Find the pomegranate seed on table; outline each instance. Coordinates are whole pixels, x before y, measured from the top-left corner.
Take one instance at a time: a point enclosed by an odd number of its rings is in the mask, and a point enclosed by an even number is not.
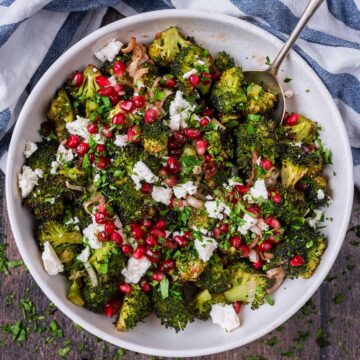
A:
[[[237,314],[239,314],[241,310],[242,304],[240,301],[237,301],[232,304],[234,309]]]
[[[84,77],[82,73],[78,71],[77,70],[74,74],[73,79],[73,83],[76,87],[80,87],[83,83],[84,81]]]
[[[96,83],[101,87],[109,86],[110,84],[110,83],[109,79],[105,76],[100,75],[95,78]]]
[[[130,128],[129,128],[127,133],[128,137],[128,141],[132,143],[139,142],[140,142],[141,138],[141,131],[139,126],[135,125]]]
[[[291,115],[289,115],[289,116],[285,118],[285,124],[289,126],[293,126],[297,124],[299,119],[299,114],[295,113]]]
[[[160,267],[161,271],[162,271],[166,272],[171,270],[175,268],[175,262],[174,260],[170,260],[164,259],[161,263]]]
[[[220,228],[218,227],[217,227],[213,229],[213,236],[216,238],[220,236],[222,232]]]
[[[106,148],[104,144],[97,144],[96,147],[96,152],[100,154],[106,152]]]
[[[204,155],[207,149],[208,145],[208,141],[203,139],[197,139],[196,142],[195,146],[197,154],[200,156]]]
[[[189,128],[187,128],[183,130],[184,134],[187,138],[194,139],[198,139],[201,135],[201,131],[197,129]]]
[[[261,260],[259,260],[259,261],[251,263],[251,265],[254,269],[259,270],[261,269],[263,264]]]
[[[187,241],[185,237],[184,236],[176,235],[173,239],[179,246],[181,248],[185,247],[187,245]]]
[[[262,244],[257,245],[257,249],[261,252],[268,252],[272,249],[273,245],[271,241],[266,240],[261,243]]]
[[[200,76],[195,74],[193,74],[189,77],[189,81],[190,83],[193,87],[197,87],[200,83]]]
[[[157,271],[153,273],[152,278],[155,281],[160,282],[164,279],[165,275],[164,273],[160,271]]]
[[[157,110],[153,109],[149,109],[145,111],[144,116],[145,123],[149,124],[155,121],[158,115],[158,114]]]
[[[135,108],[140,108],[144,107],[145,103],[145,97],[140,95],[136,96],[135,95],[132,99],[133,105],[134,103]]]
[[[162,230],[166,227],[166,224],[164,220],[161,219],[159,220],[154,224],[154,228]]]
[[[92,124],[87,125],[87,131],[91,134],[97,134],[98,132],[98,125],[96,123],[92,123]]]
[[[239,247],[239,249],[242,253],[244,257],[249,257],[250,251],[249,247],[247,245],[243,244],[242,243]]]
[[[96,165],[97,168],[103,170],[108,166],[109,160],[108,158],[104,157],[100,156],[97,162]]]
[[[141,186],[141,187],[140,191],[145,194],[151,194],[153,187],[153,185],[149,183],[143,183]]]
[[[109,235],[104,231],[100,232],[99,232],[97,236],[98,240],[101,242],[103,242],[109,240]]]
[[[85,142],[81,142],[76,148],[75,152],[76,152],[78,156],[82,157],[83,156],[88,152],[90,148],[89,144]]]
[[[260,167],[264,169],[265,170],[270,170],[273,166],[272,162],[271,161],[267,159],[262,159],[260,163]]]
[[[95,222],[98,224],[105,224],[107,221],[106,216],[102,213],[97,212],[94,216]]]
[[[99,95],[106,97],[108,97],[113,93],[114,89],[111,87],[103,87],[105,88],[101,88],[97,91]]]
[[[129,112],[133,109],[134,105],[135,104],[131,101],[129,100],[125,100],[120,103],[120,107],[123,111],[128,112]]]
[[[201,127],[206,127],[209,123],[210,122],[208,118],[205,117],[201,119],[199,123]]]
[[[156,237],[150,234],[148,234],[145,240],[146,244],[151,247],[153,247],[157,245],[158,245],[158,241]]]
[[[146,248],[142,245],[138,245],[136,249],[132,252],[132,257],[134,257],[136,259],[140,259],[144,256],[146,252]]]
[[[169,157],[167,160],[167,168],[173,173],[179,173],[181,170],[181,165],[179,161],[177,159],[173,157]]]
[[[297,255],[293,257],[289,262],[292,267],[298,267],[303,265],[305,261],[303,257],[299,255]]]
[[[126,122],[126,118],[125,114],[121,113],[117,113],[119,114],[114,115],[112,119],[112,124],[117,125],[124,125]]]
[[[140,225],[136,225],[132,227],[131,231],[131,235],[134,239],[139,240],[143,238],[145,234],[145,233],[141,226]]]
[[[154,228],[150,231],[150,234],[156,238],[157,240],[159,237],[164,238],[166,237],[166,234],[165,230]]]
[[[74,149],[75,148],[79,145],[80,141],[80,140],[79,136],[75,135],[70,135],[65,144],[68,148]]]
[[[121,246],[123,243],[123,238],[121,234],[115,231],[111,234],[111,236],[110,240],[115,243],[119,246]]]
[[[160,252],[152,249],[151,248],[147,248],[145,253],[147,258],[153,263],[155,263],[159,262],[160,258]]]
[[[115,229],[115,224],[112,222],[107,222],[104,227],[104,231],[109,234],[110,234],[114,233]]]
[[[140,284],[141,289],[145,292],[149,292],[151,289],[151,285],[146,281],[141,281]]]
[[[129,254],[132,250],[132,246],[127,244],[123,244],[125,245],[122,245],[122,250],[124,254]]]
[[[113,134],[109,128],[109,126],[108,125],[104,125],[103,127],[102,134],[107,138],[112,138]]]
[[[165,82],[165,85],[166,87],[171,89],[175,87],[176,85],[176,80],[173,78],[169,79],[168,78]]]
[[[113,65],[113,70],[115,75],[119,77],[122,77],[124,74],[126,70],[126,64],[120,61],[116,61]]]
[[[235,191],[242,195],[247,193],[250,189],[249,186],[240,184],[238,184],[234,186],[234,191]]]
[[[127,294],[131,293],[132,289],[131,285],[127,283],[123,283],[119,285],[119,289],[121,293]]]

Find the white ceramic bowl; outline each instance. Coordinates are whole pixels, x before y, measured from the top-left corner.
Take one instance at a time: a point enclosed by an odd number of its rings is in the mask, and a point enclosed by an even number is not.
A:
[[[192,36],[212,52],[223,50],[227,51],[246,69],[265,68],[265,56],[273,59],[282,42],[259,28],[238,19],[220,14],[179,10],[165,10],[138,15],[115,22],[93,33],[75,45],[56,61],[37,84],[28,99],[19,117],[13,134],[8,157],[6,184],[6,194],[10,221],[17,245],[27,267],[37,283],[53,303],[71,319],[93,334],[111,343],[137,352],[160,356],[186,357],[211,354],[239,347],[264,335],[277,327],[295,313],[312,295],[320,285],[333,264],[342,244],[348,224],[353,198],[353,185],[352,162],[349,144],[341,117],[330,95],[323,84],[302,58],[292,51],[280,72],[280,77],[289,77],[293,79],[290,83],[283,86],[295,92],[295,96],[289,103],[289,110],[296,110],[317,121],[324,127],[323,138],[333,152],[333,168],[329,168],[329,173],[336,172],[336,176],[331,178],[334,201],[326,213],[334,220],[329,222],[325,231],[329,241],[328,248],[314,276],[308,280],[285,281],[282,287],[275,293],[275,306],[265,305],[255,312],[246,307],[241,315],[242,327],[228,335],[218,327],[210,322],[197,321],[189,325],[185,331],[178,334],[161,326],[159,321],[151,315],[145,323],[139,325],[133,330],[126,333],[116,332],[111,320],[105,317],[75,306],[66,299],[67,282],[63,276],[50,277],[44,271],[37,245],[33,237],[32,220],[27,210],[22,207],[17,184],[17,176],[24,161],[23,154],[25,140],[39,140],[38,131],[40,123],[45,120],[46,109],[57,88],[61,85],[69,73],[89,63],[98,63],[93,55],[93,49],[97,49],[109,39],[115,37],[125,42],[132,36],[136,36],[139,41],[151,41],[156,32],[175,24],[187,34]]]

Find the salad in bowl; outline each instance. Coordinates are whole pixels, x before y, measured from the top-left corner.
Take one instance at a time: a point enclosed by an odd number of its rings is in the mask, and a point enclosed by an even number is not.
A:
[[[331,200],[331,192],[323,169],[331,161],[329,151],[322,145],[318,123],[297,113],[287,113],[281,125],[273,121],[270,116],[277,103],[277,94],[266,90],[258,83],[245,83],[241,67],[224,51],[212,54],[194,39],[181,34],[175,26],[158,33],[150,44],[144,45],[133,36],[126,45],[114,38],[95,54],[103,66],[89,65],[74,72],[57,92],[49,105],[47,120],[40,127],[41,142],[27,142],[24,153],[25,161],[17,180],[24,204],[33,214],[35,237],[39,244],[45,270],[51,276],[63,273],[69,280],[67,299],[76,305],[115,319],[116,330],[129,331],[153,312],[165,326],[180,331],[195,319],[211,320],[229,332],[240,326],[239,313],[244,305],[255,310],[266,302],[273,303],[272,296],[286,278],[310,278],[314,273],[326,248],[326,239],[319,229],[324,217],[323,209]]]

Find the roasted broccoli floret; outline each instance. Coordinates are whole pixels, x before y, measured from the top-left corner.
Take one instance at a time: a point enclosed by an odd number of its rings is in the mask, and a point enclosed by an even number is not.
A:
[[[330,198],[330,191],[327,179],[323,176],[315,176],[317,177],[303,179],[304,183],[308,185],[309,187],[308,191],[306,191],[306,198],[309,204],[313,208],[318,208],[326,205]]]
[[[64,175],[68,184],[84,187],[86,187],[87,183],[87,173],[83,170],[79,169],[78,167],[74,167],[66,166],[59,170],[59,174]]]
[[[154,63],[150,61],[145,61],[147,62],[142,63],[140,67],[141,68],[146,68],[148,69],[147,73],[142,76],[140,81],[148,88],[152,88],[153,85],[155,81],[160,75],[160,71],[157,65]]]
[[[305,278],[306,279],[310,278],[314,273],[320,262],[322,256],[326,249],[326,242],[324,237],[322,236],[317,236],[311,247],[307,249],[306,259],[303,270],[301,273],[301,277]]]
[[[124,296],[118,319],[116,325],[117,330],[122,331],[126,331],[131,329],[135,327],[137,323],[145,319],[151,312],[151,303],[150,296],[146,293],[137,285],[132,285],[132,291]]]
[[[150,124],[145,124],[142,128],[142,143],[145,150],[146,151],[151,154],[165,154],[167,147],[169,133],[168,128],[162,122],[158,121]]]
[[[242,87],[244,77],[242,71],[241,67],[232,67],[232,68],[225,70],[221,75],[220,79],[214,84],[213,89],[211,93],[211,98],[214,106],[219,113],[224,114],[230,114],[244,109],[246,105],[247,98],[244,90]]]
[[[62,88],[57,91],[55,98],[51,102],[50,107],[47,114],[48,119],[54,124],[55,130],[56,135],[59,141],[65,140],[67,133],[66,127],[65,125],[66,123],[74,121],[75,116],[74,115],[74,110],[66,90]]]
[[[193,318],[188,309],[185,302],[183,294],[182,289],[178,284],[174,284],[170,287],[168,296],[164,299],[159,288],[155,288],[152,294],[152,299],[155,312],[157,316],[161,321],[164,326],[172,328],[177,332],[181,330],[184,330],[187,324],[192,321]]]
[[[37,150],[29,157],[25,161],[25,165],[33,169],[41,169],[45,174],[50,170],[51,162],[55,160],[56,153],[58,148],[58,142],[53,140],[49,141],[44,141],[37,143]]]
[[[220,263],[215,263],[215,264],[208,266],[200,276],[196,284],[202,289],[207,289],[210,293],[215,294],[219,294],[224,292],[228,290],[231,286],[231,273],[228,269],[224,269],[223,265]]]
[[[75,305],[80,307],[84,306],[84,301],[82,297],[81,290],[80,281],[77,279],[76,279],[72,281],[72,282],[67,295],[67,299]]]
[[[203,261],[198,258],[197,254],[193,253],[189,251],[183,256],[179,257],[176,261],[176,267],[178,271],[179,277],[181,281],[196,281],[205,269],[206,265]]]
[[[73,217],[75,217],[79,220],[78,224],[81,230],[82,230],[92,223],[92,219],[90,215],[85,211],[83,205],[80,203],[75,203],[73,209]]]
[[[194,314],[194,316],[202,320],[206,320],[209,318],[212,305],[219,303],[226,303],[225,295],[221,294],[212,294],[206,289],[196,295],[190,303],[190,312]]]
[[[154,41],[150,44],[148,49],[148,53],[151,59],[157,64],[161,66],[168,66],[174,61],[175,57],[179,52],[182,48],[190,46],[191,42],[184,39],[178,32],[176,27],[171,27],[166,30],[160,33]]]
[[[201,229],[199,228],[209,229],[213,226],[214,222],[214,219],[210,218],[209,217],[207,212],[204,208],[196,209],[192,208],[191,215],[188,222],[188,227],[192,229]]]
[[[235,63],[234,58],[232,58],[229,54],[224,51],[222,51],[218,53],[214,61],[214,66],[217,71],[222,72],[231,68],[235,67]]]
[[[292,126],[286,126],[285,128],[288,135],[291,138],[297,142],[302,142],[306,143],[313,142],[318,132],[317,126],[316,123],[305,117],[301,115],[299,115],[298,120],[296,124]]]
[[[247,102],[245,112],[247,114],[264,114],[270,111],[274,108],[277,98],[276,94],[270,91],[265,91],[259,84],[251,83],[247,89]]]
[[[113,161],[112,165],[115,170],[126,170],[127,174],[131,175],[134,165],[143,158],[143,150],[140,144],[130,144],[124,147],[117,148],[113,156]]]
[[[251,308],[255,309],[264,303],[264,299],[266,295],[266,291],[269,287],[269,283],[267,278],[261,273],[253,269],[245,263],[239,262],[232,265],[229,269],[231,273],[232,284],[232,288],[224,293],[226,300],[230,302],[240,301],[244,303],[251,303]]]
[[[208,152],[215,160],[218,159],[222,162],[227,159],[233,158],[234,146],[232,136],[230,131],[226,130],[219,129],[217,130],[212,130],[205,132],[204,139],[208,141],[208,145],[207,150]]]

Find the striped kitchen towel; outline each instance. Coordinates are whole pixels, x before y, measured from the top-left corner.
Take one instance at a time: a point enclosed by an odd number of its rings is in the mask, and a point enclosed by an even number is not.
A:
[[[263,0],[78,0],[0,0],[0,158],[0,167],[4,169],[7,147],[10,140],[13,126],[25,100],[38,80],[51,64],[70,46],[100,26],[108,6],[113,7],[125,16],[148,11],[175,8],[200,10],[205,9],[224,13],[241,18],[259,26],[284,40],[294,27],[308,1],[290,0],[266,0],[266,7]],[[301,35],[295,49],[308,63],[324,82],[337,104],[345,122],[353,152],[355,182],[360,187],[360,0],[326,0],[319,9]]]

